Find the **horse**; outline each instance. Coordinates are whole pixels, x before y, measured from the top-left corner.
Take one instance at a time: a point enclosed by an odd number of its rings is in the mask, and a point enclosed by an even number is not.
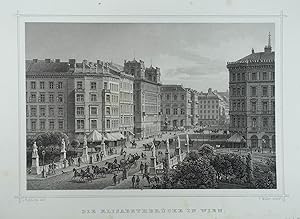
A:
[[[120,170],[120,164],[108,162],[106,162],[105,165],[107,165],[107,168],[113,171],[115,171],[119,172]]]
[[[144,179],[145,177],[147,181],[149,185],[150,185],[155,182],[155,177],[151,177],[149,176],[151,175],[147,174],[144,173],[142,178]]]
[[[100,176],[105,178],[107,173],[109,172],[109,169],[106,167],[92,166],[93,172],[93,174],[97,175],[95,176],[102,175]]]

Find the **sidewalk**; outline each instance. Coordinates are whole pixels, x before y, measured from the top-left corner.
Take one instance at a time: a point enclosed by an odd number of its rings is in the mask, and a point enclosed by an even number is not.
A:
[[[93,164],[85,163],[81,163],[80,167],[76,165],[68,166],[67,168],[57,169],[56,169],[54,174],[49,175],[45,178],[42,177],[42,174],[36,175],[30,175],[32,174],[27,175],[27,180],[44,180],[50,178],[66,173],[72,172],[74,167],[76,169],[81,169],[86,167],[88,166],[100,164],[108,160],[113,159],[120,156],[119,154],[113,154],[115,155],[111,155],[104,157],[103,156],[103,160],[98,162],[94,162]]]

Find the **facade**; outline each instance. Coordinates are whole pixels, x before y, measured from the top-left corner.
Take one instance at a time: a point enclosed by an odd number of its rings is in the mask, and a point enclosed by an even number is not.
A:
[[[230,118],[229,115],[229,95],[228,91],[224,92],[220,92],[216,90],[214,90],[214,94],[216,94],[218,96],[219,100],[219,124],[225,126],[223,127],[228,127],[229,125]]]
[[[186,89],[181,85],[162,85],[161,90],[161,110],[162,114],[161,121],[161,125],[162,129],[166,130],[181,127],[192,127],[192,93],[190,89]]]
[[[230,62],[226,64],[229,71],[229,79],[230,107],[230,130],[233,132],[241,132],[247,141],[247,145],[253,148],[260,147],[275,147],[275,62],[274,64],[275,55],[272,49],[269,34],[269,41],[263,52],[259,52],[255,53],[253,49],[251,54],[235,62]]]
[[[140,138],[145,138],[157,135],[160,133],[160,120],[161,122],[160,107],[160,69],[152,67],[146,68],[144,63],[142,60],[138,61],[134,59],[133,61],[124,61],[124,71],[125,73],[134,77],[133,95],[134,109],[134,131],[135,137]]]
[[[198,95],[199,107],[199,125],[203,126],[206,125],[210,125],[208,126],[215,125],[219,125],[220,123],[220,116],[222,112],[221,106],[220,104],[221,102],[218,96],[213,92],[211,88],[209,88],[207,93],[200,92],[199,97]]]
[[[122,72],[122,69],[117,68],[111,63],[105,63],[99,60],[95,63],[84,60],[78,64],[75,59],[70,59],[69,62],[62,62],[58,59],[54,60],[47,59],[43,60],[34,60],[26,60],[26,119],[27,135],[32,136],[49,131],[60,131],[65,133],[72,137],[82,139],[83,135],[89,133],[95,129],[102,133],[116,133],[120,132],[126,134],[124,130],[133,131],[133,120],[132,116],[133,100],[132,96],[133,90],[133,77]]]

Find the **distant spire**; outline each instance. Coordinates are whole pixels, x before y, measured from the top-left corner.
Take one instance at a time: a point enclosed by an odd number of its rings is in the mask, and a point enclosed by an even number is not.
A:
[[[269,31],[268,40],[268,47],[271,48],[271,35]]]
[[[151,68],[152,66],[152,57],[151,59]]]

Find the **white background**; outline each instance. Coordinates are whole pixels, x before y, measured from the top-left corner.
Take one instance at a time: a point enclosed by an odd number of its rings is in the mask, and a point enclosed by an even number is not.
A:
[[[148,1],[136,0],[107,0],[99,1],[91,0],[87,1],[79,0],[31,0],[21,1],[11,0],[9,1],[2,1],[0,17],[1,29],[0,53],[1,59],[1,72],[2,76],[0,82],[1,106],[1,124],[0,128],[1,146],[0,173],[0,218],[96,218],[182,218],[295,218],[300,217],[299,205],[300,201],[300,178],[298,173],[299,163],[299,144],[297,140],[299,117],[299,87],[298,83],[299,75],[297,67],[300,35],[299,28],[300,15],[299,11],[300,1],[244,0],[215,0],[181,1],[167,0],[163,1],[155,0]],[[16,14],[19,9],[19,13],[34,14],[103,14],[107,13],[124,14],[147,14],[151,13],[174,14],[180,13],[221,14],[279,14],[281,10],[288,16],[284,18],[283,53],[283,74],[283,120],[285,175],[287,198],[265,200],[258,198],[169,198],[112,198],[98,199],[94,198],[88,199],[48,199],[39,201],[35,199],[24,201],[20,203],[17,197],[19,188],[18,177],[18,105],[17,18]],[[162,205],[165,209],[172,208],[223,209],[223,214],[190,214],[186,215],[180,214],[133,214],[127,215],[114,214],[112,217],[108,215],[87,215],[81,214],[81,209],[124,208],[161,208]]]

